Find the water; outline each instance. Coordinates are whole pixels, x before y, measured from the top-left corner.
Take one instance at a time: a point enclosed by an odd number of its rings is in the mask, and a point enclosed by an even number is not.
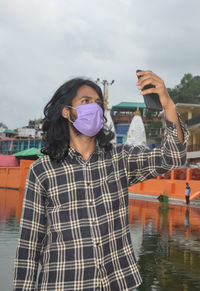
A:
[[[189,207],[177,205],[163,205],[156,202],[151,202],[135,200],[130,200],[130,217],[132,241],[136,240],[136,254],[143,281],[142,285],[136,289],[140,291],[159,290],[166,291],[170,290],[183,291],[190,291],[200,290],[200,208],[198,207]]]
[[[137,289],[139,291],[174,291],[191,291],[200,290],[200,207],[193,206],[189,207],[178,205],[163,205],[156,202],[152,202],[130,199],[129,212],[130,210],[130,223],[131,235],[143,282]],[[19,221],[23,196],[23,193],[17,191],[0,189],[0,265],[1,269],[0,274],[0,291],[8,291],[12,290],[13,269],[13,262],[15,255],[17,243],[19,226]]]

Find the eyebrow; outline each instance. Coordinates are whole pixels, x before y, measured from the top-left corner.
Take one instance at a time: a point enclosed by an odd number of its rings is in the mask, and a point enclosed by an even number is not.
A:
[[[89,98],[90,99],[94,97],[89,96],[81,96],[81,98]],[[95,100],[101,101],[102,102],[101,98],[99,97]]]

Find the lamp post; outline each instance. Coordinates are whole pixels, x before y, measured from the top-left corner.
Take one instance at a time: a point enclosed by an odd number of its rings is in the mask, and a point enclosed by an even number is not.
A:
[[[94,82],[98,83],[96,84],[101,83],[103,86],[103,90],[104,102],[104,106],[105,110],[108,110],[108,90],[109,86],[113,86],[111,85],[113,84],[115,80],[113,80],[110,82],[109,82],[106,80],[100,80],[100,78],[96,78],[98,79]]]

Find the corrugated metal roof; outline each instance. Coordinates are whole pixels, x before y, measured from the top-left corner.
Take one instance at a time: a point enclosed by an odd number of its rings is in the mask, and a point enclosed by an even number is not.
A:
[[[10,129],[6,129],[5,132],[7,133],[11,133],[16,134],[16,131]]]
[[[112,109],[130,109],[139,108],[137,107],[142,108],[146,108],[146,107],[145,103],[139,102],[122,102],[118,104],[113,106]]]
[[[20,156],[33,156],[35,155],[39,156],[39,157],[43,155],[44,154],[40,153],[40,149],[36,148],[32,147],[34,148],[31,148],[18,152],[12,155],[17,156],[19,157]]]

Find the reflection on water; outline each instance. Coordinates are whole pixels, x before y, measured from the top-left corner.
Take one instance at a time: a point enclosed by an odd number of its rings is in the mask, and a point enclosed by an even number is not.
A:
[[[150,202],[135,200],[130,200],[130,218],[132,239],[134,244],[135,228],[137,235],[138,227],[140,224],[142,236],[137,257],[141,273],[143,280],[143,284],[136,289],[142,291],[151,290],[184,290],[200,290],[200,223],[200,208],[172,205],[159,204],[155,202]]]
[[[130,199],[129,207],[131,236],[134,245],[135,253],[143,280],[143,284],[136,289],[140,291],[166,291],[170,290],[183,291],[190,291],[200,290],[200,223],[200,208],[175,205],[168,205],[151,202]],[[0,189],[0,261],[1,266],[0,279],[1,285],[0,290],[7,291],[12,290],[13,264],[17,243],[20,216],[23,197],[23,192]]]
[[[21,215],[21,209],[23,198],[23,192],[16,191],[12,190],[8,190],[0,189],[0,270],[1,268],[0,275],[0,290],[4,291],[8,291],[13,290],[12,286],[13,274],[13,260],[15,256],[16,249],[18,236],[20,215]]]

